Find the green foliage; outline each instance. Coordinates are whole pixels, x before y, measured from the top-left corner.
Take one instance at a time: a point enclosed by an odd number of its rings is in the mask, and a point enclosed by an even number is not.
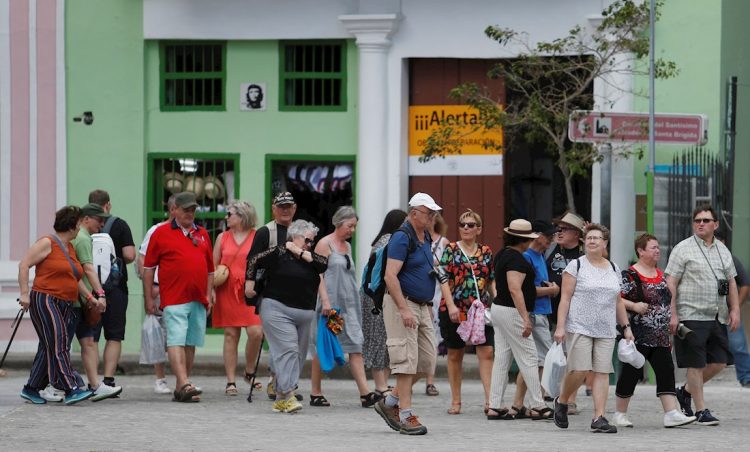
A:
[[[488,78],[503,79],[507,94],[504,106],[485,88],[473,83],[463,84],[451,90],[451,97],[480,110],[480,124],[469,132],[455,129],[444,124],[429,137],[421,161],[462,153],[457,139],[466,134],[479,130],[502,129],[506,137],[522,136],[529,141],[540,143],[556,158],[556,162],[565,177],[569,208],[574,209],[570,179],[577,174],[586,174],[592,164],[602,158],[591,144],[571,143],[567,137],[569,115],[575,110],[591,110],[594,105],[593,83],[595,79],[606,79],[611,76],[624,73],[639,75],[647,73],[647,65],[637,63],[649,53],[649,3],[631,0],[618,0],[602,11],[602,18],[593,31],[579,24],[568,31],[568,35],[548,42],[530,43],[526,34],[509,28],[490,26],[485,29],[485,36],[503,46],[514,44],[523,49],[516,58],[503,60],[490,70]],[[655,63],[655,77],[663,79],[676,76],[679,70],[674,62],[657,59]],[[624,154],[639,155],[637,151],[630,150]],[[504,149],[498,147],[498,151],[512,152],[512,148]]]

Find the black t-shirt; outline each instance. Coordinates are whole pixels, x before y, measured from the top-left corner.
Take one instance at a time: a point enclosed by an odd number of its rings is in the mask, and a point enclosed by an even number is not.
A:
[[[115,247],[116,256],[124,261],[122,249],[123,247],[134,246],[134,243],[131,231],[126,221],[118,217],[113,221],[109,234]],[[128,278],[127,271],[127,265],[124,265],[121,271],[123,275],[120,284],[120,288],[127,291],[127,282]]]
[[[320,274],[325,272],[327,267],[327,258],[312,252],[313,262],[309,263],[294,256],[282,245],[275,248],[267,250],[254,257],[246,272],[246,280],[255,280],[258,269],[265,269],[266,284],[263,293],[263,297],[274,299],[289,307],[307,310],[315,309],[317,298],[317,293],[320,282]]]
[[[564,249],[561,245],[556,244],[546,260],[547,268],[550,282],[555,282],[560,288],[562,285],[562,278],[564,269],[567,267],[568,263],[583,255],[580,247],[579,246],[569,249]],[[552,297],[553,314],[553,318],[556,319],[556,315],[560,300],[560,295],[558,292],[558,296]]]
[[[535,272],[533,268],[520,252],[512,248],[507,247],[496,254],[494,262],[495,280],[497,291],[497,296],[492,303],[509,307],[515,307],[515,305],[509,291],[507,281],[507,271],[516,271],[526,275],[522,283],[522,291],[527,312],[533,312],[536,298],[536,289],[534,284]]]
[[[248,262],[254,256],[268,249],[270,244],[270,231],[267,226],[259,227],[256,232],[247,258]],[[285,243],[287,239],[287,226],[276,223],[277,235],[277,246]]]

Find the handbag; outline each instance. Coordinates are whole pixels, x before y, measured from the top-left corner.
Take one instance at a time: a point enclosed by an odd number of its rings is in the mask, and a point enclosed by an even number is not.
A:
[[[96,326],[101,320],[101,312],[91,306],[87,303],[82,303],[82,313],[84,321],[88,326]],[[57,235],[53,234],[52,237],[63,252],[71,267],[76,281],[81,277],[67,250],[63,245],[61,240]]]
[[[214,288],[219,287],[225,283],[228,279],[230,275],[230,268],[233,263],[240,253],[239,254],[239,250],[245,243],[250,237],[249,233],[240,245],[238,247],[238,251],[227,265],[223,264],[219,264],[214,271],[213,286]]]

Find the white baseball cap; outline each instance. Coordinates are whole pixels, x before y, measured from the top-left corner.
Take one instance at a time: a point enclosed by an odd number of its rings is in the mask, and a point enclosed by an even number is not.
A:
[[[643,367],[645,363],[645,358],[637,349],[634,342],[630,342],[623,339],[619,341],[618,348],[618,357],[621,362],[627,363],[637,369],[639,369]]]
[[[419,192],[413,195],[409,202],[409,207],[416,207],[423,206],[433,211],[439,211],[443,209],[438,205],[437,205],[432,197],[425,193]]]

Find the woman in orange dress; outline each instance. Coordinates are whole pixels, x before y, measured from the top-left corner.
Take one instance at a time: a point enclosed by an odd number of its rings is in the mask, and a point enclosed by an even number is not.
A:
[[[225,394],[231,396],[237,395],[238,391],[235,381],[235,375],[237,364],[237,350],[242,328],[246,329],[247,339],[245,350],[245,380],[251,382],[256,371],[255,365],[262,338],[262,329],[259,316],[255,312],[255,307],[246,306],[244,290],[246,259],[254,238],[257,215],[255,208],[249,203],[242,201],[229,203],[226,213],[227,230],[217,237],[214,247],[214,262],[216,266],[223,263],[229,270],[229,275],[225,283],[215,288],[215,303],[212,316],[212,327],[217,328],[224,328],[223,360],[227,379]]]

